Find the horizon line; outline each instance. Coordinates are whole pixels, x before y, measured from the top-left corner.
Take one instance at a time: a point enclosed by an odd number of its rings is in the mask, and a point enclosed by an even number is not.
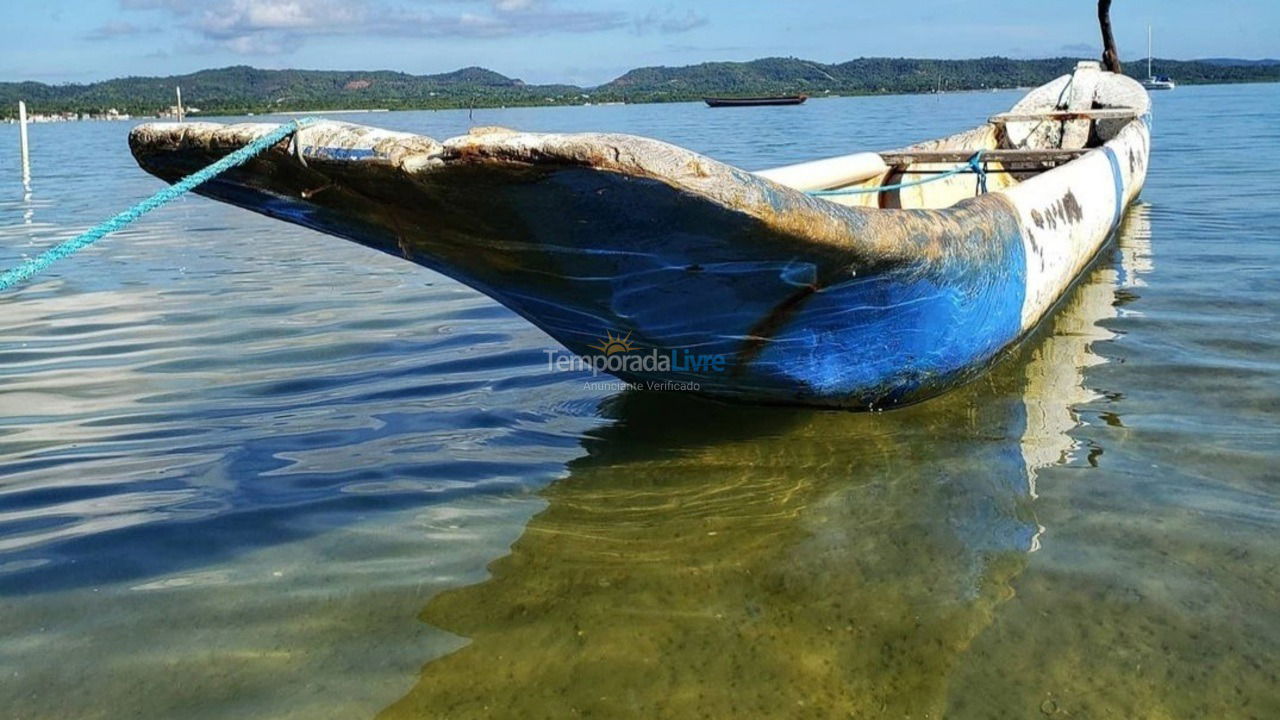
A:
[[[392,72],[419,78],[444,75],[471,69],[477,69],[495,73],[513,81],[526,82],[522,79],[482,65],[466,65],[448,70],[417,73],[389,68],[358,69],[287,67],[260,67],[249,64],[232,64],[205,68],[180,73],[147,75],[120,75],[91,80],[50,82],[30,79],[0,80],[0,84],[23,84],[30,83],[48,86],[87,85],[134,78],[154,79],[183,77],[205,72],[242,68],[259,71],[278,72],[290,71],[307,72],[366,73]],[[670,65],[642,65],[634,67],[607,81],[594,85],[579,85],[569,82],[524,83],[532,87],[560,85],[585,89],[601,87],[635,70],[650,68],[680,68],[719,63],[732,64],[744,64],[771,59],[798,60],[826,66],[838,65],[861,60],[916,60],[946,62],[962,62],[994,58],[1017,61],[1035,61],[1064,59],[1079,60],[1100,59],[1100,52],[1098,57],[1090,58],[1066,54],[1031,57],[1013,57],[1005,55],[990,55],[960,58],[945,58],[914,56],[867,55],[834,62],[824,62],[802,58],[798,56],[769,55],[745,60],[705,60],[693,63]],[[1151,58],[1156,61],[1201,62],[1216,60],[1230,60],[1255,63],[1262,62],[1274,62],[1280,65],[1280,58],[1270,57],[1248,58],[1225,55],[1214,55],[1187,59],[1167,57]],[[1121,58],[1122,63],[1146,61],[1146,55],[1128,59]]]

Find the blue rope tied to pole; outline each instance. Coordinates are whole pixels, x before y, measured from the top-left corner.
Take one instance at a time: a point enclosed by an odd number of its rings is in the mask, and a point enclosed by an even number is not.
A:
[[[92,244],[103,237],[125,227],[144,215],[170,202],[220,174],[245,162],[314,121],[309,118],[301,118],[279,126],[246,146],[231,153],[210,165],[190,175],[76,237],[63,242],[7,271],[0,275],[0,291],[4,291],[27,280],[56,262]]]
[[[833,190],[825,190],[807,191],[806,194],[819,197],[872,193],[879,193],[918,186],[944,179],[965,172],[974,172],[978,177],[979,188],[982,193],[987,193],[987,174],[984,164],[981,159],[985,150],[980,149],[971,156],[965,165],[961,165],[946,171],[925,179],[889,185],[865,188],[852,188]]]

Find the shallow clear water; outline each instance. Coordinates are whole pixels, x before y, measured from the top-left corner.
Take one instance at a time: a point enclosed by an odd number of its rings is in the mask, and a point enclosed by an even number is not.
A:
[[[412,264],[193,196],[159,212],[0,298],[0,707],[7,718],[326,717],[1280,717],[1280,280],[1280,196],[1275,117],[1280,85],[1187,87],[1155,95],[1154,153],[1146,190],[1116,239],[1061,307],[1021,349],[974,384],[900,412],[861,414],[733,407],[683,397],[617,393],[545,367],[547,337],[479,294]],[[349,119],[445,137],[478,123],[538,130],[613,130],[660,137],[751,169],[858,150],[893,147],[970,126],[1017,99],[1007,92],[818,100],[799,107],[712,111],[695,104],[376,114]],[[16,166],[16,127],[0,131],[0,268],[74,234],[160,187],[131,161],[124,123],[33,126],[33,191],[24,197]]]

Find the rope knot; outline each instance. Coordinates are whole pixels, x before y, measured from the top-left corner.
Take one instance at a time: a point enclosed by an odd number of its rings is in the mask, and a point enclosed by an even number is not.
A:
[[[968,159],[968,166],[973,173],[977,176],[978,187],[979,191],[984,194],[988,192],[987,183],[987,173],[985,163],[981,160],[986,149],[979,149]]]

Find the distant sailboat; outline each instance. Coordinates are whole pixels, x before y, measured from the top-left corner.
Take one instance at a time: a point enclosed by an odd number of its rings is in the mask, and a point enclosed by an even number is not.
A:
[[[1151,27],[1149,24],[1148,29],[1148,78],[1142,82],[1145,89],[1152,90],[1170,90],[1174,89],[1176,85],[1172,79],[1166,76],[1154,76],[1152,73],[1152,40]]]

